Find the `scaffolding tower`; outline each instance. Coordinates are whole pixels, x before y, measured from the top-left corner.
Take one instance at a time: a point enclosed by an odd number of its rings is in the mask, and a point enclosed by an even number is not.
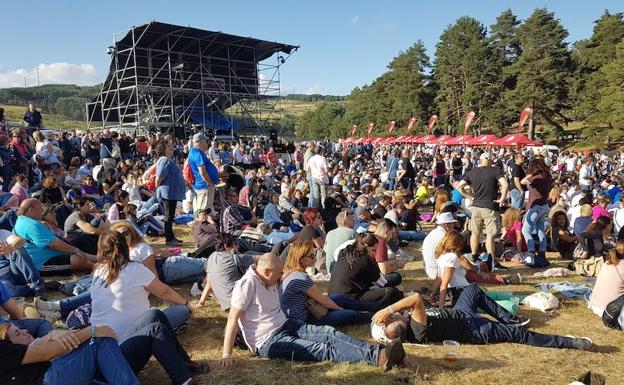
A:
[[[138,27],[133,27],[118,39],[121,34],[114,34],[113,43],[106,52],[112,57],[109,72],[99,94],[86,106],[88,128],[113,128],[139,134],[154,130],[165,132],[179,128],[184,129],[185,135],[189,135],[192,130],[211,130],[216,133],[258,134],[274,125],[279,118],[280,82],[280,68],[298,47],[291,45],[168,24],[153,21]]]

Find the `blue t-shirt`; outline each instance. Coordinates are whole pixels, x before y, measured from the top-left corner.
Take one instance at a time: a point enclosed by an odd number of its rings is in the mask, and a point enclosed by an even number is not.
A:
[[[461,205],[463,198],[462,194],[456,189],[453,189],[451,193],[451,199],[452,203],[456,204],[457,206],[461,206]]]
[[[283,282],[281,287],[280,300],[281,307],[286,317],[304,321],[308,321],[309,313],[305,306],[305,301],[307,298],[307,292],[314,284],[306,272],[291,272]]]
[[[0,306],[3,306],[7,301],[11,299],[11,296],[9,291],[7,287],[0,281]]]
[[[53,232],[41,222],[24,215],[18,216],[13,233],[22,238],[26,241],[24,248],[31,257],[33,263],[38,270],[41,270],[43,266],[48,260],[58,256],[68,255],[52,249],[46,246],[57,239]]]
[[[186,185],[179,166],[173,160],[163,156],[158,159],[156,166],[156,176],[164,178],[162,182],[157,188],[157,197],[160,198],[170,200],[180,201],[184,200],[186,191]]]
[[[197,147],[193,147],[190,151],[188,157],[189,164],[195,180],[194,186],[193,186],[195,190],[202,190],[207,188],[207,184],[202,177],[198,169],[203,166],[205,167],[208,174],[214,184],[217,184],[219,180],[218,177],[218,170],[214,165],[208,158],[206,154]]]

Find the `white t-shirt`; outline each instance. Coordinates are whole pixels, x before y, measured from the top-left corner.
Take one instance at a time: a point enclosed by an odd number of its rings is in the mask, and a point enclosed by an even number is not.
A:
[[[566,167],[566,171],[570,172],[574,172],[577,160],[574,156],[573,158],[567,158],[565,161]]]
[[[122,189],[127,192],[128,192],[130,201],[132,202],[135,201],[142,201],[142,200],[139,187],[129,182],[127,182],[122,185]]]
[[[390,210],[384,215],[384,219],[388,219],[390,220],[397,225],[399,224],[398,216],[394,210]]]
[[[130,261],[142,263],[149,257],[153,254],[153,249],[148,244],[141,242],[136,245],[130,249],[129,254]]]
[[[322,180],[326,184],[330,183],[329,182],[327,174],[327,170],[329,167],[326,160],[323,156],[317,154],[312,156],[308,161],[307,165],[310,172],[311,177],[317,179]]]
[[[92,315],[90,320],[93,325],[109,325],[119,337],[127,330],[141,317],[150,310],[149,293],[146,288],[156,277],[151,271],[140,263],[130,262],[121,270],[116,280],[111,285],[106,285],[102,278],[106,276],[106,268],[102,266],[96,268],[93,274],[93,284],[91,288]]]
[[[448,286],[449,288],[462,287],[468,286],[469,284],[465,277],[466,272],[464,268],[460,265],[459,261],[459,257],[454,253],[445,253],[440,256],[437,260],[437,267],[438,275],[442,278],[446,267],[456,268],[449,282]]]
[[[438,273],[436,257],[435,256],[435,250],[438,245],[444,236],[446,232],[441,226],[438,226],[430,232],[423,240],[422,251],[424,267],[425,271],[427,275],[430,279],[435,279]]]
[[[582,185],[587,186],[591,185],[591,181],[588,179],[594,176],[594,174],[593,167],[588,167],[587,165],[583,165],[580,170],[579,175],[579,184]]]

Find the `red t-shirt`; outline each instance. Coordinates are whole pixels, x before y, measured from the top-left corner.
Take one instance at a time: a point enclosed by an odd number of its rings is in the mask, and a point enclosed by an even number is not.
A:
[[[388,260],[387,245],[385,240],[381,238],[377,237],[378,241],[377,248],[376,246],[375,259],[374,257],[375,262],[379,263],[380,262],[387,262]]]

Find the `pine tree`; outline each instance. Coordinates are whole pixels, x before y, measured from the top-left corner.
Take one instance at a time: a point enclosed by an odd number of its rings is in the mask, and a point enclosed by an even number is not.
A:
[[[604,65],[600,71],[604,76],[605,84],[599,91],[599,100],[597,104],[596,117],[608,124],[610,128],[624,129],[624,42],[620,42],[616,48],[616,59],[608,64]]]
[[[563,113],[569,107],[568,103],[569,85],[571,73],[571,58],[565,39],[569,34],[555,17],[553,13],[544,8],[538,8],[532,14],[518,29],[517,33],[521,49],[521,53],[517,61],[510,66],[510,70],[517,78],[516,87],[506,95],[509,104],[518,110],[527,106],[533,108],[534,114],[534,119],[543,124],[553,126],[557,129],[561,129],[563,124],[570,120]],[[529,130],[529,136],[533,135],[531,124]]]

